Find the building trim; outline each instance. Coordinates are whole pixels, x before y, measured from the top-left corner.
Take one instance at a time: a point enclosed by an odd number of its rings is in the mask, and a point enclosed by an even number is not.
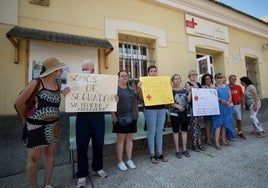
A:
[[[212,48],[216,50],[221,51],[224,53],[224,57],[228,58],[229,57],[229,53],[228,46],[227,44],[223,43],[208,39],[204,38],[189,36],[188,37],[188,48],[189,52],[193,52],[196,53],[196,47],[207,47],[211,49]]]
[[[158,39],[158,45],[162,47],[166,47],[166,42],[167,44],[166,38],[166,34],[164,30],[148,25],[141,23],[131,21],[123,20],[117,20],[105,18],[105,37],[111,39],[116,40],[117,38],[117,32],[121,30],[138,32],[143,33],[154,36],[155,37]]]
[[[258,62],[261,63],[262,63],[262,58],[261,53],[253,49],[249,48],[240,48],[240,58],[241,60],[245,60],[245,56],[249,56],[258,58]]]

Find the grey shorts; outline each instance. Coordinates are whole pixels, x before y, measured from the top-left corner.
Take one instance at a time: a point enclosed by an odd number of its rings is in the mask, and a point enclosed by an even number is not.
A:
[[[242,104],[235,104],[237,105],[233,105],[232,108],[234,116],[236,120],[242,120],[241,105]]]

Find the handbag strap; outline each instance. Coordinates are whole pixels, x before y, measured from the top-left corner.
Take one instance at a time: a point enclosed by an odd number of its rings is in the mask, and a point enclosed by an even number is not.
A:
[[[38,92],[40,87],[41,79],[39,78],[34,79],[38,82],[37,83],[32,93],[29,98],[28,98],[26,102],[26,106],[30,106],[34,101],[35,100],[35,96],[36,96]]]

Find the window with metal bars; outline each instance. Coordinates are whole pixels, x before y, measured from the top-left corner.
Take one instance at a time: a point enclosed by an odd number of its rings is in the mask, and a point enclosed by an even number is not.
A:
[[[146,76],[147,74],[147,67],[150,65],[155,64],[155,61],[153,60],[154,54],[154,48],[147,44],[144,44],[135,42],[123,41],[119,41],[119,70],[125,70],[129,73],[130,77],[130,80],[134,81],[138,81],[139,76]],[[139,39],[136,38],[137,42]]]

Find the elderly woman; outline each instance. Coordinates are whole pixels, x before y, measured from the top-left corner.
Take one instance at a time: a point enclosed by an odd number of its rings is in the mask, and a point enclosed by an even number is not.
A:
[[[231,93],[229,86],[226,84],[224,84],[223,75],[222,73],[216,73],[215,76],[216,83],[215,85],[218,93],[219,105],[220,114],[218,115],[213,115],[212,118],[213,132],[215,132],[215,148],[219,150],[221,149],[220,144],[220,137],[221,135],[221,140],[223,145],[228,146],[231,144],[227,141],[226,136],[226,130],[232,131],[233,128],[232,123],[232,110],[231,106],[232,102]]]
[[[52,188],[51,180],[54,162],[54,152],[56,147],[56,143],[60,138],[60,132],[59,115],[58,115],[61,98],[60,93],[60,83],[55,79],[61,76],[65,64],[61,63],[55,58],[49,58],[44,60],[42,70],[40,74],[40,80],[34,80],[29,83],[17,99],[15,105],[24,123],[26,123],[27,127],[26,145],[28,154],[27,161],[27,175],[29,179],[31,188],[38,188],[37,177],[38,163],[41,157],[42,153],[44,153],[44,171],[45,175],[44,180],[44,188]],[[39,82],[41,82],[35,97],[35,104],[28,110],[26,105],[27,99],[33,94],[32,92]],[[65,96],[70,90],[67,86],[63,92]]]
[[[204,151],[205,151],[205,147],[202,145],[201,140],[201,129],[202,117],[200,116],[191,116],[191,125],[192,143],[192,149],[197,152]],[[186,82],[185,87],[188,92],[191,93],[192,88],[201,88],[201,84],[197,81],[197,72],[194,70],[192,70],[188,72],[188,76],[189,80],[190,81]]]
[[[241,85],[245,86],[244,97],[245,95],[245,103],[249,108],[250,114],[250,118],[255,130],[257,137],[260,138],[265,136],[265,132],[260,123],[257,117],[257,114],[261,106],[261,102],[259,97],[257,93],[256,87],[253,84],[251,80],[247,77],[240,77]]]

